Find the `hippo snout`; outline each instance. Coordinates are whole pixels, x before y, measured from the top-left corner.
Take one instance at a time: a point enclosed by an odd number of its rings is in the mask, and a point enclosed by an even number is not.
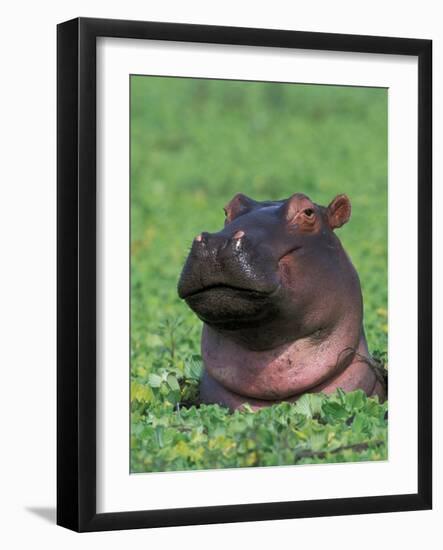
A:
[[[204,232],[196,236],[181,274],[178,286],[178,294],[198,316],[202,320],[210,324],[228,327],[235,326],[239,323],[267,315],[274,295],[278,290],[280,282],[278,274],[278,266],[271,256],[266,256],[263,247],[259,248],[253,238],[248,237],[247,231],[238,227],[229,231],[225,230],[212,234]]]
[[[198,293],[215,288],[224,288],[233,290],[267,294],[272,293],[278,285],[277,267],[271,259],[259,258],[259,253],[244,231],[240,229],[230,233],[222,232],[212,234],[204,232],[196,236],[193,242],[192,247],[181,274],[178,286],[178,293],[181,299],[186,299]]]

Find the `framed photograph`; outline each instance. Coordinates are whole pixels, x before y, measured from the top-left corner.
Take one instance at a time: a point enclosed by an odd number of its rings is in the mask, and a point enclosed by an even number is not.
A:
[[[431,261],[432,215],[431,168],[432,41],[427,40],[164,23],[79,18],[58,25],[58,386],[58,524],[77,531],[91,531],[429,509],[432,505]]]

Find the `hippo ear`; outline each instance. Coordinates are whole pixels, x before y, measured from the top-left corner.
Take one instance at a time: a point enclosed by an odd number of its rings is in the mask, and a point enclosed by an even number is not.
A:
[[[239,216],[245,213],[250,210],[255,206],[256,202],[252,199],[241,193],[237,193],[231,200],[224,208],[226,216],[226,223],[229,223]]]
[[[328,222],[331,228],[334,229],[338,228],[345,224],[349,219],[351,215],[351,204],[349,198],[344,194],[336,196],[327,208],[327,212]]]

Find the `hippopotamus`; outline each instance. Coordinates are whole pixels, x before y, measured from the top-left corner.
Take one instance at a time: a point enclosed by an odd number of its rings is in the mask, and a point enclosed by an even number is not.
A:
[[[225,207],[225,221],[223,229],[215,233],[202,232],[194,239],[178,283],[178,294],[203,322],[201,345],[203,372],[200,384],[200,399],[202,403],[217,403],[234,410],[247,403],[253,408],[259,408],[283,401],[293,402],[305,393],[320,392],[328,394],[340,388],[344,391],[362,390],[369,396],[386,397],[383,380],[378,376],[368,348],[363,327],[363,300],[358,274],[335,232],[348,221],[351,215],[351,202],[345,194],[337,195],[327,207],[315,203],[304,193],[296,193],[287,199],[258,201],[238,192]]]

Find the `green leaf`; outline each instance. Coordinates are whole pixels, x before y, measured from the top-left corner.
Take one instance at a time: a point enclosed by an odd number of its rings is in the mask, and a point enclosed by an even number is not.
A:
[[[149,385],[153,388],[158,388],[160,387],[162,383],[162,378],[158,375],[153,373],[149,375],[148,380]]]
[[[156,334],[148,334],[146,337],[146,342],[149,347],[154,348],[160,347],[163,346],[163,342],[160,336]]]
[[[336,402],[330,401],[325,401],[322,406],[323,411],[326,416],[333,420],[337,420],[344,419],[348,417],[348,413],[345,407]]]
[[[180,400],[180,392],[178,391],[171,391],[167,393],[165,397],[166,401],[167,401],[173,405],[176,405]]]
[[[145,402],[150,403],[153,399],[153,393],[151,389],[148,385],[139,383],[135,381],[131,381],[131,401],[136,400],[141,402]]]
[[[339,387],[338,389],[337,387],[337,396],[342,406],[345,406],[346,402],[346,395],[344,391]]]
[[[346,406],[351,412],[359,410],[363,407],[367,399],[365,393],[361,390],[355,390],[357,391],[346,393],[345,398]]]
[[[367,425],[367,417],[362,413],[358,413],[355,417],[352,423],[352,430],[354,433],[361,434],[364,430]]]
[[[170,374],[167,377],[167,383],[172,391],[179,391],[180,389],[180,387],[176,377],[174,375]]]
[[[203,367],[202,366],[202,362],[199,360],[193,358],[188,361],[185,362],[185,376],[194,380],[199,380],[201,377]]]
[[[310,418],[317,415],[320,415],[322,410],[322,404],[325,397],[321,394],[304,394],[296,401],[295,406],[295,411]]]

